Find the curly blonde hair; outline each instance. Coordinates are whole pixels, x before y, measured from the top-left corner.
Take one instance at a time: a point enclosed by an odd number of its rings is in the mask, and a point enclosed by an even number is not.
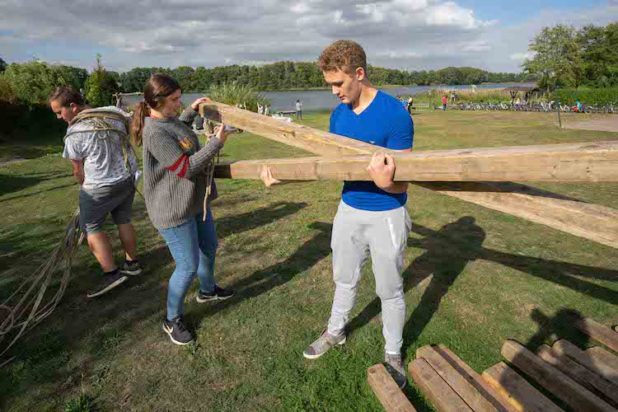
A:
[[[332,71],[341,70],[349,74],[353,74],[357,68],[361,67],[367,72],[366,54],[362,47],[356,42],[349,40],[338,40],[326,47],[321,54],[318,60],[318,65],[321,71],[325,72]]]

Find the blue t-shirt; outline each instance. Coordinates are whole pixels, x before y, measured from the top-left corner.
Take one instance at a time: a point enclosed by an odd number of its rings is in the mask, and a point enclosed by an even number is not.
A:
[[[372,102],[359,114],[354,113],[351,106],[343,103],[338,105],[331,114],[330,121],[330,132],[389,149],[398,150],[410,149],[413,143],[414,127],[412,118],[397,99],[379,90]],[[392,194],[384,191],[376,186],[373,181],[345,181],[342,194],[342,200],[348,205],[358,209],[372,211],[382,211],[394,209],[405,205],[408,193]]]

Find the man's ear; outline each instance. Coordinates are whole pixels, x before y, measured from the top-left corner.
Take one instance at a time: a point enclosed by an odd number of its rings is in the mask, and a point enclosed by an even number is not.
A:
[[[365,70],[361,67],[357,67],[355,71],[355,75],[358,81],[363,81],[366,76]]]

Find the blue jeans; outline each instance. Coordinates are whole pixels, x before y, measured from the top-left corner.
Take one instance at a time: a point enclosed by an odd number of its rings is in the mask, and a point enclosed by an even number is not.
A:
[[[186,294],[196,274],[200,283],[200,290],[207,292],[213,292],[215,287],[214,271],[215,255],[218,244],[216,234],[213,217],[210,208],[208,208],[206,221],[202,221],[202,212],[179,226],[159,230],[167,245],[175,262],[176,267],[169,281],[167,301],[167,319],[171,320],[183,314],[183,305]]]

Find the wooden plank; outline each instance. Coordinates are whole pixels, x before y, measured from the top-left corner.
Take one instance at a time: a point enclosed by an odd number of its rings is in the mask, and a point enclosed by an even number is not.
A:
[[[511,408],[500,405],[485,388],[476,382],[481,378],[475,373],[472,375],[468,374],[457,362],[445,359],[436,347],[428,346],[424,346],[416,350],[416,357],[425,359],[447,384],[475,411],[487,412],[512,410]]]
[[[462,359],[443,344],[438,344],[440,345],[434,346],[434,350],[451,365],[467,378],[469,382],[477,388],[477,390],[499,410],[511,411],[515,411],[508,400],[500,393],[495,391],[493,387],[485,382],[478,373],[462,360]]]
[[[554,194],[525,185],[504,183],[418,183],[416,184],[438,192],[444,194],[546,226],[612,247],[618,248],[618,210],[603,206],[586,203]]]
[[[417,410],[415,409],[388,372],[383,364],[376,364],[367,369],[367,376],[368,382],[377,398],[379,399],[382,405],[387,412],[413,412]]]
[[[505,363],[501,362],[485,370],[482,374],[482,378],[509,400],[512,406],[519,412],[559,412],[563,410],[557,406],[550,400]]]
[[[508,339],[504,344],[501,351],[503,357],[509,362],[557,397],[566,403],[569,407],[579,411],[616,411],[613,407],[576,382],[553,366],[547,363],[517,342]]]
[[[557,354],[562,356],[566,355],[592,371],[615,384],[618,384],[618,376],[613,368],[603,362],[593,358],[582,350],[570,342],[562,339],[555,342],[552,348]]]
[[[601,343],[616,352],[618,352],[618,333],[606,326],[601,324],[590,318],[574,318],[574,325],[580,330],[595,340]]]
[[[618,357],[612,353],[600,347],[593,347],[583,351],[587,354],[597,363],[602,363],[613,369],[615,375],[618,375]]]
[[[410,376],[423,393],[432,403],[435,408],[441,412],[471,412],[472,410],[464,401],[438,374],[425,360],[419,358],[409,363],[408,371]]]
[[[618,141],[581,144],[564,144],[556,145],[421,151],[410,153],[393,153],[396,165],[395,181],[480,181],[495,182],[524,181],[585,182],[618,182]],[[353,180],[366,181],[371,180],[367,168],[372,155],[362,155],[331,158],[310,157],[306,158],[253,160],[231,163],[226,166],[230,168],[229,176],[233,178],[258,178],[263,167],[268,166],[274,179],[283,180]]]
[[[546,362],[557,368],[580,384],[599,393],[606,399],[615,405],[618,405],[618,386],[598,375],[567,356],[561,356],[553,350],[547,345],[541,345],[537,351],[537,355]]]
[[[295,147],[323,156],[334,156],[351,155],[363,153],[372,153],[380,148],[360,141],[333,134],[306,126],[293,123],[285,123],[271,117],[216,102],[210,102],[200,105],[200,114],[208,119],[224,123],[249,132]]]

